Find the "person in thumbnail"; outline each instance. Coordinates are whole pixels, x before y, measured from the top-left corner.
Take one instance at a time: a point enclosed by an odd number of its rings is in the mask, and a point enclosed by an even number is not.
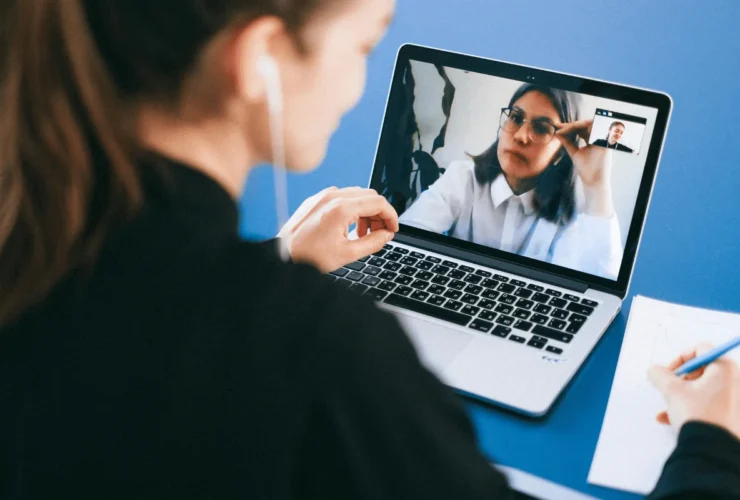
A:
[[[625,129],[624,123],[616,121],[610,125],[608,134],[606,139],[598,139],[592,144],[594,145],[625,152],[632,153],[634,150],[620,143],[619,142],[624,133]]]
[[[617,279],[623,252],[618,221],[613,206],[611,184],[611,152],[605,149],[578,145],[579,136],[587,141],[593,120],[578,121],[578,108],[574,95],[564,91],[525,83],[512,96],[507,107],[501,110],[498,137],[486,151],[467,160],[452,162],[443,176],[418,198],[400,217],[401,223],[610,279]],[[576,177],[581,179],[584,197],[579,202],[576,195]]]

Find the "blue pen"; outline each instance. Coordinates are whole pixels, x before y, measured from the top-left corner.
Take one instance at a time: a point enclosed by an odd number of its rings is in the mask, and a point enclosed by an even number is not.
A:
[[[740,345],[740,337],[738,337],[726,343],[716,347],[697,357],[685,363],[674,372],[676,376],[682,376],[692,372],[714,361],[731,350]]]

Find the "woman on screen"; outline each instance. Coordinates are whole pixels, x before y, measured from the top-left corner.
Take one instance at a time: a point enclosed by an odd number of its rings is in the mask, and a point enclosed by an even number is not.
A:
[[[404,224],[611,279],[617,279],[623,252],[618,221],[614,210],[610,183],[611,155],[606,149],[590,147],[578,148],[577,137],[588,138],[592,121],[578,121],[578,111],[574,95],[561,90],[525,84],[517,90],[501,113],[498,138],[489,149],[469,160],[453,162],[442,177],[427,190],[399,219]],[[576,178],[580,179],[583,189],[583,200],[577,198]]]

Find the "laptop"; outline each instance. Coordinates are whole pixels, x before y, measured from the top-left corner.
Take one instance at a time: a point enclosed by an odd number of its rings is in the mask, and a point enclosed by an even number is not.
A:
[[[400,229],[393,241],[377,253],[335,271],[329,276],[353,290],[371,297],[383,308],[395,314],[407,331],[423,363],[447,385],[463,394],[535,417],[548,412],[620,310],[629,288],[673,103],[668,94],[417,45],[403,45],[398,53],[369,186],[385,196],[399,213]]]

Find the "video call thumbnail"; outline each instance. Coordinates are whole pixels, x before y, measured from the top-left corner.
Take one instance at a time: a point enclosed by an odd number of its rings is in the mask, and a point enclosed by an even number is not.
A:
[[[643,118],[605,109],[597,109],[594,116],[591,134],[589,140],[589,144],[628,153],[639,154],[647,120]]]

